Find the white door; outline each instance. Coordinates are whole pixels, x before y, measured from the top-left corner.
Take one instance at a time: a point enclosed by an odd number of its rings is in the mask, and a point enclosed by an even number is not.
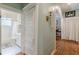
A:
[[[23,43],[24,41],[23,45],[24,45],[23,49],[26,54],[32,54],[30,55],[35,54],[35,45],[36,47],[35,40],[35,7],[33,7],[28,10],[26,9],[24,12],[24,38],[25,36]],[[26,12],[26,10],[27,10],[27,11]]]

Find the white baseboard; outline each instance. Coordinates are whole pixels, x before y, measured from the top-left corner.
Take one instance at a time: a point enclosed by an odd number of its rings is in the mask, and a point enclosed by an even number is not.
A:
[[[52,55],[54,55],[56,51],[56,49],[54,49],[51,54]]]

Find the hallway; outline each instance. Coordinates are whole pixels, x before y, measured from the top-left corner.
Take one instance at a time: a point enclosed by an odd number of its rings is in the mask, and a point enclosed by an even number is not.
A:
[[[56,45],[57,43],[56,47],[57,49],[54,55],[79,55],[79,43],[73,41],[65,40],[57,39]]]
[[[0,53],[3,55],[7,54],[14,55],[50,55],[51,51],[53,51],[52,54],[54,53],[54,55],[75,55],[79,54],[79,43],[76,43],[79,42],[79,10],[78,6],[79,4],[74,4],[74,3],[69,5],[68,3],[59,3],[61,4],[55,3],[56,4],[52,3],[46,3],[38,4],[40,3],[34,4],[36,3],[31,3],[19,4],[15,3],[9,4],[9,3],[7,4],[0,4],[1,6],[0,10],[1,12],[1,37],[0,41],[1,45],[0,46],[1,50]],[[59,35],[61,38],[58,37]],[[20,7],[22,9],[19,9]],[[18,6],[19,8],[17,8]],[[75,40],[76,42],[74,42]],[[4,6],[6,7],[3,7]],[[17,7],[14,7],[15,6]],[[56,37],[57,36],[57,39]]]

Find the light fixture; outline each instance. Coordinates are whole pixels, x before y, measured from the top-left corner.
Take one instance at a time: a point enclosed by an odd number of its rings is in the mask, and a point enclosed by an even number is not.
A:
[[[66,3],[69,5],[71,5],[71,3]]]
[[[50,7],[49,10],[49,11],[53,11],[60,8],[58,7],[60,6],[52,6],[54,7]]]
[[[54,11],[55,8],[54,7],[50,7],[49,10],[49,12]]]

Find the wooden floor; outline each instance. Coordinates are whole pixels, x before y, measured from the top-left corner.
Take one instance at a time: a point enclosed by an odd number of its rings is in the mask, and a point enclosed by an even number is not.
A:
[[[56,44],[56,53],[55,51],[54,55],[79,55],[79,43],[75,42],[76,41],[71,41],[62,39],[59,37],[57,37]],[[21,52],[15,55],[27,55]]]
[[[56,50],[55,55],[79,55],[79,43],[73,41],[65,40],[63,39],[62,41],[59,37],[59,40],[57,37],[57,43],[56,41],[57,46],[56,44]]]

